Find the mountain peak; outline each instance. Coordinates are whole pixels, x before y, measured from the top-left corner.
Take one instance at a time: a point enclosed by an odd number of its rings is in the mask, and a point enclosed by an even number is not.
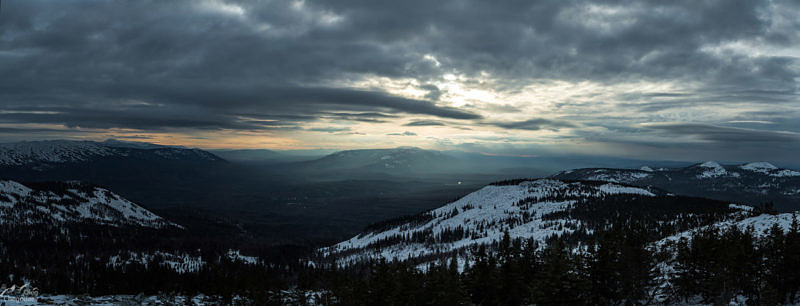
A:
[[[720,164],[715,161],[707,161],[699,165],[699,167],[710,168],[723,168]]]
[[[742,169],[754,171],[765,170],[773,170],[778,169],[777,167],[768,162],[750,162],[739,167]]]
[[[739,168],[745,170],[754,172],[759,173],[773,177],[789,177],[800,176],[800,172],[795,171],[786,169],[780,169],[770,163],[766,162],[752,162],[739,166]]]
[[[708,178],[713,178],[723,176],[725,176],[729,174],[723,166],[718,163],[714,161],[708,161],[698,165],[701,168],[706,168],[703,172],[697,175],[697,178],[703,179]]]

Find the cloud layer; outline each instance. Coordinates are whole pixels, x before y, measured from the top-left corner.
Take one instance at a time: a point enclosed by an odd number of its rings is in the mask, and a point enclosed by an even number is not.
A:
[[[144,135],[158,140],[185,141],[209,139],[196,145],[345,148],[406,145],[440,148],[468,148],[485,152],[559,150],[630,154],[676,159],[700,158],[696,149],[720,159],[743,159],[729,148],[758,142],[765,158],[786,159],[797,149],[800,126],[800,61],[800,5],[795,1],[520,1],[493,3],[478,1],[194,1],[27,1],[3,2],[0,12],[0,138],[8,141],[28,138],[91,137]],[[420,137],[385,137],[400,131]],[[677,143],[692,150],[663,149]]]

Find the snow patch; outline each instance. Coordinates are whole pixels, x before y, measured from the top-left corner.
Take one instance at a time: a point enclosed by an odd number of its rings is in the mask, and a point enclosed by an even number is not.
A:
[[[609,194],[637,194],[649,196],[656,196],[651,192],[642,188],[622,186],[613,184],[606,184],[597,188],[604,193]]]
[[[754,208],[752,206],[736,204],[729,204],[729,208],[738,210],[745,211],[749,212],[754,210]]]
[[[586,176],[586,180],[602,181],[616,183],[634,183],[640,180],[651,176],[651,174],[645,171],[625,170],[604,169],[594,170],[594,174],[587,177]]]
[[[722,168],[722,166],[718,163],[714,161],[708,161],[699,165],[700,167],[709,168]]]
[[[709,161],[699,165],[699,167],[709,169],[702,172],[702,173],[696,176],[700,179],[713,178],[723,176],[728,174],[724,167],[723,167],[718,163],[713,161]]]
[[[241,262],[246,264],[255,265],[259,263],[259,258],[254,256],[246,256],[241,254],[239,250],[234,250],[232,249],[227,251],[226,257],[235,262]]]

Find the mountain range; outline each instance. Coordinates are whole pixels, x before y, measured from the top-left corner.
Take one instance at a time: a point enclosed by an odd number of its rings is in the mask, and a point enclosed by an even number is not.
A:
[[[755,252],[754,241],[780,240],[784,233],[796,233],[798,226],[796,213],[778,213],[760,208],[723,201],[677,195],[654,187],[640,187],[619,183],[546,179],[504,181],[489,185],[441,207],[420,214],[379,222],[368,227],[361,233],[345,241],[318,250],[317,264],[335,266],[341,269],[352,267],[398,265],[412,266],[424,273],[440,271],[450,262],[449,267],[462,271],[467,282],[481,282],[481,271],[497,269],[503,273],[496,277],[503,279],[513,275],[507,264],[511,258],[542,258],[546,261],[550,253],[560,265],[573,256],[584,258],[593,265],[585,274],[595,277],[602,274],[594,266],[608,257],[600,257],[608,237],[625,237],[627,231],[643,245],[638,254],[657,254],[644,257],[643,287],[651,303],[679,303],[683,292],[718,292],[713,289],[693,287],[684,283],[688,279],[703,284],[705,276],[687,275],[687,262],[707,260],[712,263],[730,259],[713,260],[713,256],[726,257],[742,254],[720,253],[719,238],[727,242],[745,241],[745,252]],[[634,261],[625,245],[611,247],[611,256]],[[687,259],[690,252],[700,253],[706,238],[717,245],[706,245],[711,258]],[[723,296],[724,301],[753,301],[752,297]],[[709,297],[692,296],[694,303],[709,301]],[[553,265],[552,261],[528,263],[535,268],[541,265]],[[581,269],[583,262],[578,261],[572,269]],[[580,284],[578,280],[569,280],[568,285]],[[732,269],[727,261],[721,269]],[[566,253],[557,253],[568,245]],[[696,237],[704,240],[694,245]],[[565,284],[555,286],[563,291]],[[733,265],[745,266],[734,260]],[[547,267],[537,273],[547,273]],[[619,266],[618,271],[627,269]]]
[[[173,161],[223,161],[222,159],[206,151],[179,147],[160,146],[146,143],[126,142],[111,140],[103,142],[54,140],[56,141],[49,141],[23,142],[0,144],[0,165],[7,167],[24,167],[36,169],[44,169],[65,164],[77,164],[113,160],[130,160]]]
[[[563,171],[550,177],[554,179],[600,181],[622,183],[640,186],[652,186],[664,189],[677,194],[697,196],[749,204],[754,205],[762,205],[771,201],[778,210],[791,211],[800,208],[800,172],[788,169],[782,169],[766,162],[755,162],[736,165],[723,165],[713,161],[709,161],[679,168],[653,168],[645,166],[639,169],[588,168]]]
[[[469,281],[482,262],[480,248],[496,254],[508,251],[511,240],[535,258],[545,258],[553,244],[567,245],[570,252],[593,260],[600,242],[616,231],[639,230],[648,253],[653,251],[655,287],[647,287],[658,302],[678,298],[671,291],[688,241],[710,231],[740,230],[752,232],[756,240],[797,229],[794,212],[798,207],[800,172],[760,162],[725,165],[712,161],[683,166],[643,166],[637,169],[585,168],[562,171],[543,178],[499,180],[489,184],[479,183],[494,177],[518,177],[534,168],[525,166],[540,159],[487,157],[411,148],[340,151],[314,160],[247,161],[247,156],[269,156],[270,152],[238,152],[230,161],[209,151],[111,140],[103,142],[75,141],[26,142],[0,145],[0,234],[4,236],[0,251],[13,260],[0,266],[15,275],[25,275],[50,288],[65,288],[66,280],[89,276],[93,279],[111,279],[116,289],[131,286],[129,278],[142,290],[158,290],[167,284],[150,284],[145,281],[155,275],[166,282],[184,282],[196,276],[228,282],[246,275],[250,281],[262,279],[266,272],[291,278],[321,276],[334,266],[349,274],[382,262],[402,263],[422,272],[448,260]],[[495,165],[522,165],[503,174],[468,176],[475,162],[499,160]],[[297,249],[274,244],[316,239],[305,244],[316,250],[287,260],[284,254]],[[179,208],[165,207],[164,203],[180,203]],[[60,254],[69,254],[76,260],[61,259]],[[614,243],[628,243],[624,234]],[[359,232],[355,227],[372,223]],[[332,242],[322,248],[320,241]]]
[[[583,236],[599,231],[617,215],[636,215],[640,218],[656,218],[670,226],[670,230],[660,232],[663,237],[704,224],[703,214],[720,214],[722,220],[741,218],[741,211],[750,211],[752,207],[732,204],[727,202],[694,197],[678,196],[664,190],[652,187],[637,187],[625,184],[594,181],[573,181],[548,179],[506,181],[488,185],[453,202],[423,213],[380,222],[367,227],[364,232],[350,239],[327,248],[321,249],[322,255],[334,258],[340,264],[350,264],[383,258],[387,260],[396,260],[423,263],[454,253],[464,255],[474,246],[496,244],[506,231],[512,238],[533,239],[544,247],[550,238],[568,235]],[[681,216],[689,212],[694,216]]]

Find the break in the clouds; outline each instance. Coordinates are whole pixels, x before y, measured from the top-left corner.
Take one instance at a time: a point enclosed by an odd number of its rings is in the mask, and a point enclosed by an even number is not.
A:
[[[0,9],[0,138],[7,140],[59,138],[146,137],[155,142],[214,147],[322,148],[337,149],[413,145],[432,148],[535,155],[545,151],[601,154],[678,159],[747,159],[755,144],[763,159],[789,160],[800,147],[800,100],[797,95],[800,78],[800,3],[791,0],[749,1],[341,1],[118,1],[82,0],[68,1],[6,0]],[[417,135],[413,137],[386,137],[394,134]]]

